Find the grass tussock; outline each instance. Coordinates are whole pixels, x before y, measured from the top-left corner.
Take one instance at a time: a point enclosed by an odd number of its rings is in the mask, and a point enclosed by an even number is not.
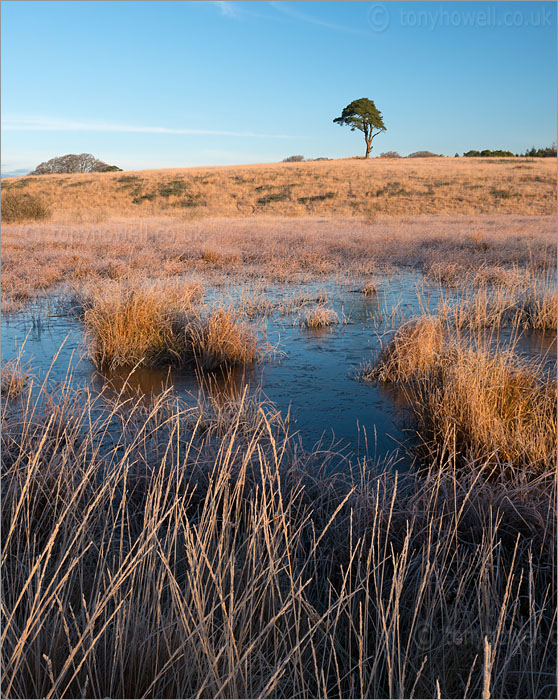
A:
[[[484,345],[480,336],[473,345],[460,339],[438,318],[427,317],[405,325],[397,331],[374,365],[363,370],[362,379],[394,382],[402,384],[420,436],[429,453],[448,452],[463,465],[485,460],[520,469],[526,474],[539,473],[551,468],[554,463],[557,433],[556,426],[556,384],[537,363],[524,361],[511,350],[499,349],[497,353]]]
[[[365,381],[404,382],[418,374],[428,372],[438,360],[446,345],[445,340],[446,336],[444,326],[439,318],[428,316],[404,323],[396,332],[388,344],[383,350],[377,363],[364,369],[360,374]]]
[[[303,328],[314,329],[326,328],[339,323],[339,316],[334,310],[323,306],[317,306],[306,311],[301,317],[300,322]]]
[[[0,382],[0,394],[4,399],[9,400],[21,397],[25,392],[28,386],[30,380],[29,371],[21,367],[21,359],[18,355],[15,359],[2,363]]]
[[[366,297],[371,297],[376,295],[378,291],[378,287],[377,283],[373,282],[369,282],[363,286],[360,290],[361,294],[362,294]]]
[[[425,444],[456,452],[460,462],[467,464],[479,459],[495,461],[504,466],[519,468],[527,474],[540,473],[552,468],[555,462],[557,433],[556,424],[556,380],[550,380],[533,364],[524,363],[514,353],[502,351],[494,355],[485,350],[455,347],[443,355],[428,374],[418,376],[406,391],[418,421],[418,431]]]
[[[231,310],[222,308],[216,308],[209,313],[189,322],[186,331],[189,352],[192,353],[198,365],[204,369],[211,370],[222,365],[241,365],[253,363],[261,357],[261,350],[257,334],[251,325],[240,318],[238,314]]]
[[[51,213],[51,209],[42,195],[25,192],[8,190],[2,192],[1,201],[1,217],[3,223],[13,223],[29,221],[40,221],[48,219]]]
[[[187,314],[191,307],[191,298],[188,292],[185,299],[156,287],[128,289],[122,285],[115,289],[109,288],[94,296],[85,310],[84,321],[91,339],[91,352],[94,362],[102,369],[112,369],[137,365],[152,367],[168,364],[181,364],[187,350],[185,330]]]
[[[557,293],[547,290],[541,292],[532,294],[526,300],[523,307],[524,325],[530,328],[543,332],[556,332],[558,326],[557,309]]]
[[[118,285],[114,287],[110,286],[85,301],[83,318],[91,339],[91,354],[97,366],[103,369],[138,366],[157,367],[172,365],[178,366],[193,361],[203,369],[214,369],[222,365],[250,364],[260,358],[262,350],[258,335],[252,326],[232,310],[222,308],[208,309],[199,302],[200,286],[196,284],[175,286],[155,285],[143,288]]]
[[[2,569],[5,586],[2,609],[2,692],[5,697],[286,697],[499,697],[555,697],[555,480],[549,472],[527,487],[520,481],[500,476],[485,480],[482,462],[458,479],[453,468],[437,463],[421,475],[367,472],[328,476],[327,453],[307,455],[295,449],[289,436],[269,424],[263,411],[248,433],[239,430],[233,418],[228,430],[200,432],[196,411],[161,397],[152,407],[73,392],[66,387],[18,411],[2,408]]]

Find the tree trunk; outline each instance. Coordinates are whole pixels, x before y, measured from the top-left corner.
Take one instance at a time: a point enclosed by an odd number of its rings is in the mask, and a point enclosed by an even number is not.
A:
[[[367,140],[366,141],[366,151],[365,158],[368,159],[369,157],[370,152],[372,148],[372,146],[371,141]]]

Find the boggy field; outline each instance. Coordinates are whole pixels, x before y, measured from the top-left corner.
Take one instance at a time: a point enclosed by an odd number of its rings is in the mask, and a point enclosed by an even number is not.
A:
[[[2,693],[9,697],[556,697],[556,325],[555,164],[542,160],[423,159],[325,162],[168,171],[26,178],[8,183],[7,196],[40,192],[51,211],[45,220],[4,224],[2,245],[2,526],[3,530]]]

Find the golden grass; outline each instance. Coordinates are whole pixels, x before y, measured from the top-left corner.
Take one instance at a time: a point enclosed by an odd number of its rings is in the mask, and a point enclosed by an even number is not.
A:
[[[446,348],[446,334],[444,326],[439,318],[426,316],[403,324],[396,332],[388,344],[382,351],[377,363],[363,370],[362,377],[367,380],[377,380],[387,382],[404,382],[421,373],[426,373],[437,363],[439,358]]]
[[[3,223],[10,223],[26,221],[38,221],[48,219],[50,215],[50,207],[45,200],[43,196],[24,192],[7,190],[3,192],[1,198],[1,218]],[[6,189],[3,185],[2,189]]]
[[[7,187],[42,195],[54,203],[54,222],[3,227],[3,296],[11,307],[66,281],[76,289],[75,304],[89,332],[94,360],[102,368],[191,363],[205,369],[240,367],[261,357],[262,342],[247,318],[276,311],[308,314],[310,328],[333,322],[326,298],[301,295],[293,299],[240,298],[236,310],[203,302],[200,281],[218,286],[224,279],[290,281],[336,275],[374,276],[379,266],[412,265],[443,284],[476,286],[475,296],[443,307],[440,315],[402,325],[367,377],[402,384],[423,446],[420,471],[397,476],[388,460],[382,469],[360,460],[343,474],[332,473],[330,452],[305,453],[277,411],[246,392],[203,394],[193,408],[166,393],[150,399],[70,389],[71,378],[53,393],[21,372],[16,361],[2,372],[2,570],[3,574],[1,687],[4,697],[555,697],[555,492],[556,386],[540,367],[509,352],[489,353],[481,332],[485,327],[556,329],[555,291],[533,276],[555,262],[555,164],[544,161],[420,159],[408,161],[350,161],[18,179]],[[473,345],[458,336],[461,329],[473,334]],[[201,384],[215,378],[199,372]]]
[[[328,327],[339,323],[339,318],[337,313],[332,309],[319,305],[304,312],[300,320],[302,326],[311,329],[316,329]]]
[[[190,321],[186,329],[186,336],[189,350],[201,368],[211,370],[222,365],[250,364],[258,360],[261,356],[261,349],[257,334],[252,326],[240,318],[238,314],[232,310],[223,308],[217,308],[212,310],[207,314]]]
[[[67,223],[99,222],[110,218],[151,217],[162,214],[185,219],[204,217],[318,216],[339,217],[401,217],[438,214],[447,215],[485,213],[536,215],[554,213],[556,197],[556,169],[553,159],[504,159],[419,158],[390,160],[380,159],[364,160],[352,159],[323,162],[289,163],[142,171],[123,173],[96,173],[65,175],[49,175],[11,179],[3,183],[3,188],[41,195],[52,204],[54,220]]]
[[[496,461],[505,467],[510,466],[522,469],[526,474],[543,472],[554,466],[556,455],[556,380],[549,380],[534,363],[524,363],[511,352],[501,351],[495,355],[484,350],[454,347],[444,354],[426,375],[420,375],[410,385],[408,397],[419,422],[419,433],[427,445],[458,452],[459,461],[466,464],[479,460]]]
[[[181,364],[187,349],[185,330],[187,312],[192,304],[188,288],[185,296],[155,287],[145,289],[118,287],[103,290],[86,303],[84,321],[91,338],[91,354],[96,364],[102,369],[113,369],[124,366],[158,366],[168,364]]]
[[[396,382],[403,385],[407,401],[415,417],[421,439],[431,453],[449,453],[460,463],[470,464],[485,461],[522,469],[524,473],[541,472],[551,468],[555,462],[556,438],[556,381],[550,379],[539,363],[523,360],[512,351],[500,348],[496,351],[484,345],[482,335],[476,335],[473,342],[459,338],[454,329],[439,318],[425,317],[403,325],[382,352],[376,364],[363,369],[361,376],[364,380]]]
[[[0,382],[0,393],[3,398],[10,400],[22,396],[28,386],[30,379],[28,370],[21,367],[21,354],[19,356],[9,361],[2,363]]]
[[[108,405],[103,398],[65,388],[52,397],[43,388],[38,401],[23,401],[24,412],[3,405],[2,417],[2,694],[9,698],[142,697],[340,697],[479,697],[483,691],[494,697],[553,697],[555,692],[555,479],[552,471],[527,484],[513,477],[490,476],[484,463],[477,463],[458,478],[451,465],[436,464],[419,475],[368,472],[365,462],[359,472],[328,476],[328,453],[302,454],[281,429],[270,424],[263,409],[247,433],[232,416],[229,428],[199,434],[196,410],[161,396],[154,405],[118,400]]]
[[[199,300],[200,286],[185,284],[169,285],[160,284],[150,286],[110,285],[93,291],[90,297],[81,302],[84,309],[83,318],[91,340],[91,354],[98,367],[112,370],[122,367],[146,366],[153,367],[180,365],[192,360],[203,369],[213,369],[222,365],[250,364],[260,358],[262,351],[258,336],[253,327],[229,309],[205,307]]]
[[[378,287],[377,283],[373,282],[368,282],[359,290],[364,296],[369,297],[376,295],[378,291]]]
[[[557,294],[555,284],[547,279],[534,276],[528,271],[524,271],[522,277],[517,271],[513,274],[517,283],[513,286],[507,284],[491,286],[483,285],[468,293],[463,290],[457,304],[443,303],[439,314],[449,323],[459,329],[468,329],[475,331],[487,328],[498,330],[505,327],[536,330],[542,332],[557,332]]]

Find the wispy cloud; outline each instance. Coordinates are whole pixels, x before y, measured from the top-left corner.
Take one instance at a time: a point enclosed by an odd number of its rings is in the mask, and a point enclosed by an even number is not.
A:
[[[269,5],[284,15],[294,20],[312,24],[336,31],[363,36],[370,36],[371,32],[364,30],[326,21],[314,16],[302,12],[292,7],[290,3],[283,1],[278,1],[272,0]],[[367,4],[362,3],[363,7]]]
[[[232,17],[238,17],[239,13],[239,9],[237,4],[228,0],[216,0],[210,4],[212,4],[219,8],[223,16]]]
[[[128,125],[92,122],[69,121],[45,118],[5,118],[2,122],[2,131],[68,131],[91,132],[112,132],[158,134],[193,135],[201,135],[271,139],[285,139],[290,137],[280,134],[267,134],[251,132],[242,132],[222,130],[197,129],[187,128],[173,128],[158,126],[150,126]]]

